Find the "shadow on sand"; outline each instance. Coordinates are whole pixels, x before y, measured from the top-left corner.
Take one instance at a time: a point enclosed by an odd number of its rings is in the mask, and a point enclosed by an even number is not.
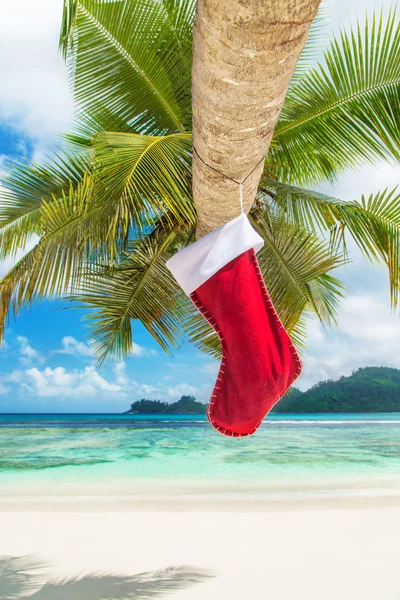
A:
[[[131,575],[123,575],[107,573],[93,573],[62,580],[52,580],[44,582],[44,572],[48,565],[35,556],[14,557],[4,556],[0,558],[0,600],[7,600],[139,600],[150,599],[159,597],[166,593],[183,589],[206,580],[214,575],[209,572],[188,566],[172,567],[157,571],[147,572]]]

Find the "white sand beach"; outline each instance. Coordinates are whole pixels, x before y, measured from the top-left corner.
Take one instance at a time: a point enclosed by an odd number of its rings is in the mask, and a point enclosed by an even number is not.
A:
[[[211,493],[208,502],[196,503],[194,497],[176,503],[175,509],[162,503],[163,489],[158,499],[159,510],[154,510],[155,502],[141,505],[119,500],[116,490],[106,499],[85,496],[76,488],[76,497],[55,498],[22,494],[18,503],[9,490],[0,499],[0,571],[0,598],[16,597],[7,595],[18,570],[32,568],[32,561],[38,561],[38,580],[30,574],[24,583],[32,584],[30,590],[20,597],[38,600],[89,600],[167,597],[179,600],[263,599],[288,600],[293,598],[312,600],[397,600],[400,596],[398,569],[400,538],[400,503],[398,497],[366,498],[360,503],[354,496],[322,502],[302,501],[299,509],[293,501],[270,505],[267,501],[236,503],[226,499],[222,505],[215,504]]]

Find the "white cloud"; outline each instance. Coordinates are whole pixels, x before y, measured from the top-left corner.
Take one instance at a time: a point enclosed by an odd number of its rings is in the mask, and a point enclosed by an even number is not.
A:
[[[5,154],[0,154],[0,177],[4,176],[4,175],[6,171],[6,164],[8,160],[8,156]]]
[[[140,384],[136,382],[132,382],[132,386],[135,392],[136,396],[141,395],[139,396],[147,395],[145,396],[150,396],[156,394],[162,394],[162,390],[158,387],[151,384]]]
[[[324,3],[324,8],[326,8],[328,12],[328,21],[333,24],[333,29],[337,32],[340,27],[348,28],[350,21],[353,25],[358,20],[363,21],[368,10],[368,15],[371,16],[374,10],[379,12],[382,6],[385,15],[387,13],[388,9],[393,3],[389,0],[384,0],[377,4],[375,0],[354,0],[350,2],[347,0],[326,0]]]
[[[24,364],[29,364],[35,361],[43,362],[44,358],[42,354],[37,350],[31,346],[27,338],[23,336],[18,336],[17,341],[19,345],[19,352],[21,356],[19,358],[20,362]]]
[[[150,349],[139,345],[133,342],[132,341],[131,351],[131,355],[138,358],[156,356],[158,352],[154,349]]]
[[[0,374],[0,395],[4,395],[8,393],[11,389],[10,386],[5,385],[5,383],[19,383],[21,380],[22,372],[17,370],[15,370],[10,373],[4,374]]]
[[[54,142],[55,135],[67,128],[73,116],[73,108],[65,64],[58,50],[58,34],[61,22],[63,0],[38,0],[34,3],[30,0],[17,0],[11,3],[1,3],[0,38],[2,42],[2,51],[0,55],[0,118],[37,142],[37,151],[42,152],[44,147]]]
[[[364,165],[353,171],[342,175],[338,181],[333,185],[327,183],[320,186],[320,190],[324,193],[338,197],[343,200],[360,200],[362,195],[369,197],[370,194],[375,194],[387,188],[391,189],[400,184],[400,175],[398,165],[384,162],[380,162],[374,165]]]
[[[2,381],[4,381],[12,383],[20,383],[23,379],[23,371],[16,369],[9,373],[6,374],[1,377]]]
[[[199,367],[199,371],[207,375],[214,376],[216,377],[218,373],[220,366],[220,362],[215,360],[211,361],[208,361]]]
[[[61,399],[67,397],[79,397],[86,398],[95,396],[101,393],[115,393],[120,394],[122,390],[121,386],[115,383],[110,383],[97,372],[94,367],[90,366],[82,370],[67,371],[64,367],[59,366],[53,369],[47,367],[41,371],[35,367],[25,371],[26,380],[21,384],[26,388],[34,395],[45,397],[53,396]]]
[[[177,385],[172,387],[168,387],[166,391],[167,391],[168,396],[171,398],[178,398],[182,396],[183,395],[190,395],[195,394],[198,390],[197,388],[192,386],[185,383],[181,383]]]
[[[72,336],[64,336],[62,339],[62,349],[54,351],[55,353],[68,354],[75,356],[82,357],[92,357],[92,352],[91,347],[84,343],[77,340]]]
[[[126,368],[126,363],[124,362],[120,362],[114,365],[113,370],[115,377],[117,383],[122,386],[126,386],[129,382],[129,379],[127,375],[125,370]]]
[[[0,377],[0,390],[6,389],[6,384],[14,384],[21,389],[29,391],[29,397],[58,399],[61,403],[64,399],[72,398],[84,401],[96,400],[100,403],[106,400],[113,402],[125,403],[142,398],[159,399],[172,401],[186,394],[195,394],[198,390],[194,387],[185,383],[181,383],[173,387],[166,387],[162,384],[140,383],[130,378],[126,372],[126,366],[123,361],[113,366],[113,377],[109,378],[103,376],[92,366],[88,366],[81,370],[77,369],[69,370],[62,366],[41,368],[33,367],[23,370],[15,370]]]
[[[70,405],[76,410],[84,409],[85,405],[92,411],[94,403],[103,410],[113,410],[113,405],[117,410],[140,398],[157,399],[172,402],[186,394],[195,395],[198,391],[204,401],[203,387],[207,387],[207,394],[210,386],[201,386],[197,388],[185,382],[179,383],[174,386],[168,385],[168,380],[163,379],[155,383],[139,382],[129,376],[126,363],[122,361],[113,365],[110,376],[110,370],[106,370],[106,374],[100,374],[92,364],[82,369],[69,369],[61,365],[55,367],[45,366],[41,367],[33,366],[23,369],[15,369],[7,373],[0,373],[0,394],[3,395],[11,391],[12,397],[20,402],[28,398],[32,401],[36,398],[36,402],[44,402],[42,410],[53,410],[57,406],[62,405],[63,400],[70,399]],[[37,360],[42,357],[24,336],[17,337],[24,359],[31,361]],[[65,342],[65,346],[75,348],[77,344],[73,340],[72,336],[64,336],[68,338]]]
[[[145,397],[148,398],[154,398],[157,396],[165,396],[165,390],[162,384],[155,385],[153,384],[140,383],[134,380],[131,380],[126,372],[126,362],[120,362],[114,365],[113,370],[116,382],[120,385],[131,395],[133,399],[137,399]]]

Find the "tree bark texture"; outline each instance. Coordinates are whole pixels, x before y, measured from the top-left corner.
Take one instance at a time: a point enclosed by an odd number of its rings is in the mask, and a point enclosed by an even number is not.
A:
[[[295,67],[321,0],[199,0],[193,33],[193,73],[192,77],[193,111],[193,194],[198,214],[197,238],[201,237],[240,214],[239,185],[214,171],[210,166],[237,181],[243,181],[259,162],[259,165],[244,184],[244,208],[247,213],[254,201],[263,168],[262,158],[266,156],[278,117]]]

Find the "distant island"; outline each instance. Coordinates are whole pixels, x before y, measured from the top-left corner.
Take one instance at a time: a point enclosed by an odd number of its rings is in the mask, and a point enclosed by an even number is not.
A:
[[[368,367],[357,370],[347,377],[342,377],[336,381],[329,380],[320,382],[305,392],[293,388],[277,403],[271,412],[276,413],[304,414],[309,413],[365,413],[388,412],[400,412],[400,370],[386,367]],[[142,399],[132,404],[131,409],[123,414],[206,414],[207,405],[197,401],[193,396],[182,396],[179,401],[172,403],[155,400]]]
[[[206,412],[207,405],[197,401],[193,396],[182,396],[179,401],[172,403],[163,402],[159,400],[152,400],[142,399],[132,404],[130,410],[123,414],[205,414]]]

